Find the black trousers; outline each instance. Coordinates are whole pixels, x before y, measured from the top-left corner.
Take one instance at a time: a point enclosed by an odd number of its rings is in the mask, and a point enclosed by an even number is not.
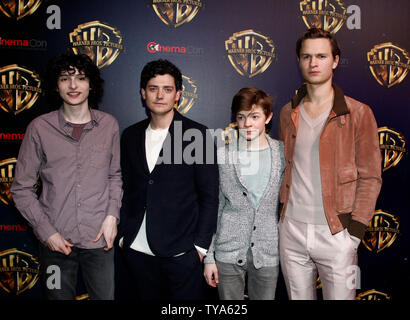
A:
[[[163,300],[205,300],[205,292],[204,281],[201,262],[197,250],[194,248],[180,256],[167,258],[148,255],[134,250],[130,248],[125,248],[123,252],[124,259],[131,274],[133,283],[137,294],[138,299],[154,301]]]
[[[93,249],[83,249],[75,247],[71,248],[71,253],[67,256],[61,253],[52,251],[46,246],[40,244],[41,277],[47,299],[52,300],[74,300],[76,296],[77,278],[78,269],[81,268],[83,280],[88,293],[91,300],[114,300],[114,248],[106,252],[103,248]]]

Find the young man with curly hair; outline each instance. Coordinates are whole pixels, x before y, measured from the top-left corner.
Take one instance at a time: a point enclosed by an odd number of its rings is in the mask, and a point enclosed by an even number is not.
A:
[[[99,70],[88,56],[70,53],[57,56],[50,63],[47,70],[47,86],[49,95],[59,109],[42,115],[34,119],[28,126],[19,152],[14,181],[11,189],[16,206],[23,216],[27,219],[40,242],[40,254],[41,272],[47,299],[76,299],[77,269],[81,267],[83,279],[90,298],[108,300],[114,298],[114,261],[113,242],[116,235],[122,196],[122,183],[120,165],[120,144],[118,123],[114,117],[106,113],[95,109],[102,96],[103,90],[103,82]],[[51,286],[47,279],[48,266],[58,266],[61,282]],[[38,174],[43,188],[39,197],[34,190]]]

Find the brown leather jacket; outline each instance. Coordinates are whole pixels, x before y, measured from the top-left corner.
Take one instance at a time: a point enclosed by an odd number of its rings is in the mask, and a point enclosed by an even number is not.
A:
[[[334,93],[334,104],[320,137],[319,147],[320,153],[320,166],[322,189],[323,206],[331,233],[334,234],[347,228],[349,233],[361,239],[374,213],[376,201],[381,187],[381,157],[377,126],[372,110],[365,104],[344,95],[343,91],[333,83]],[[279,139],[284,141],[286,166],[280,194],[281,210],[281,219],[284,219],[291,186],[293,158],[300,111],[300,102],[307,92],[304,84],[289,103],[283,107],[280,114],[279,133]]]

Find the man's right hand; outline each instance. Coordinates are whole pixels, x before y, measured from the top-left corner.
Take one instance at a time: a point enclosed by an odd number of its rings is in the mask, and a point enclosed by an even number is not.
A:
[[[62,254],[69,255],[71,252],[71,248],[73,245],[64,239],[59,233],[55,233],[46,240],[46,243],[50,250],[62,253]]]
[[[219,282],[218,277],[218,272],[217,267],[215,263],[211,264],[204,264],[204,276],[206,281],[210,286],[215,287],[217,286]]]

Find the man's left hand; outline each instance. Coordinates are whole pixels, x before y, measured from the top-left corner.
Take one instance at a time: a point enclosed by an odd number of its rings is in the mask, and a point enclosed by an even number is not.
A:
[[[117,234],[117,220],[114,216],[108,215],[103,222],[99,232],[95,239],[92,241],[96,242],[99,240],[102,235],[103,235],[107,245],[104,249],[106,251],[110,250],[113,246],[114,240]]]

